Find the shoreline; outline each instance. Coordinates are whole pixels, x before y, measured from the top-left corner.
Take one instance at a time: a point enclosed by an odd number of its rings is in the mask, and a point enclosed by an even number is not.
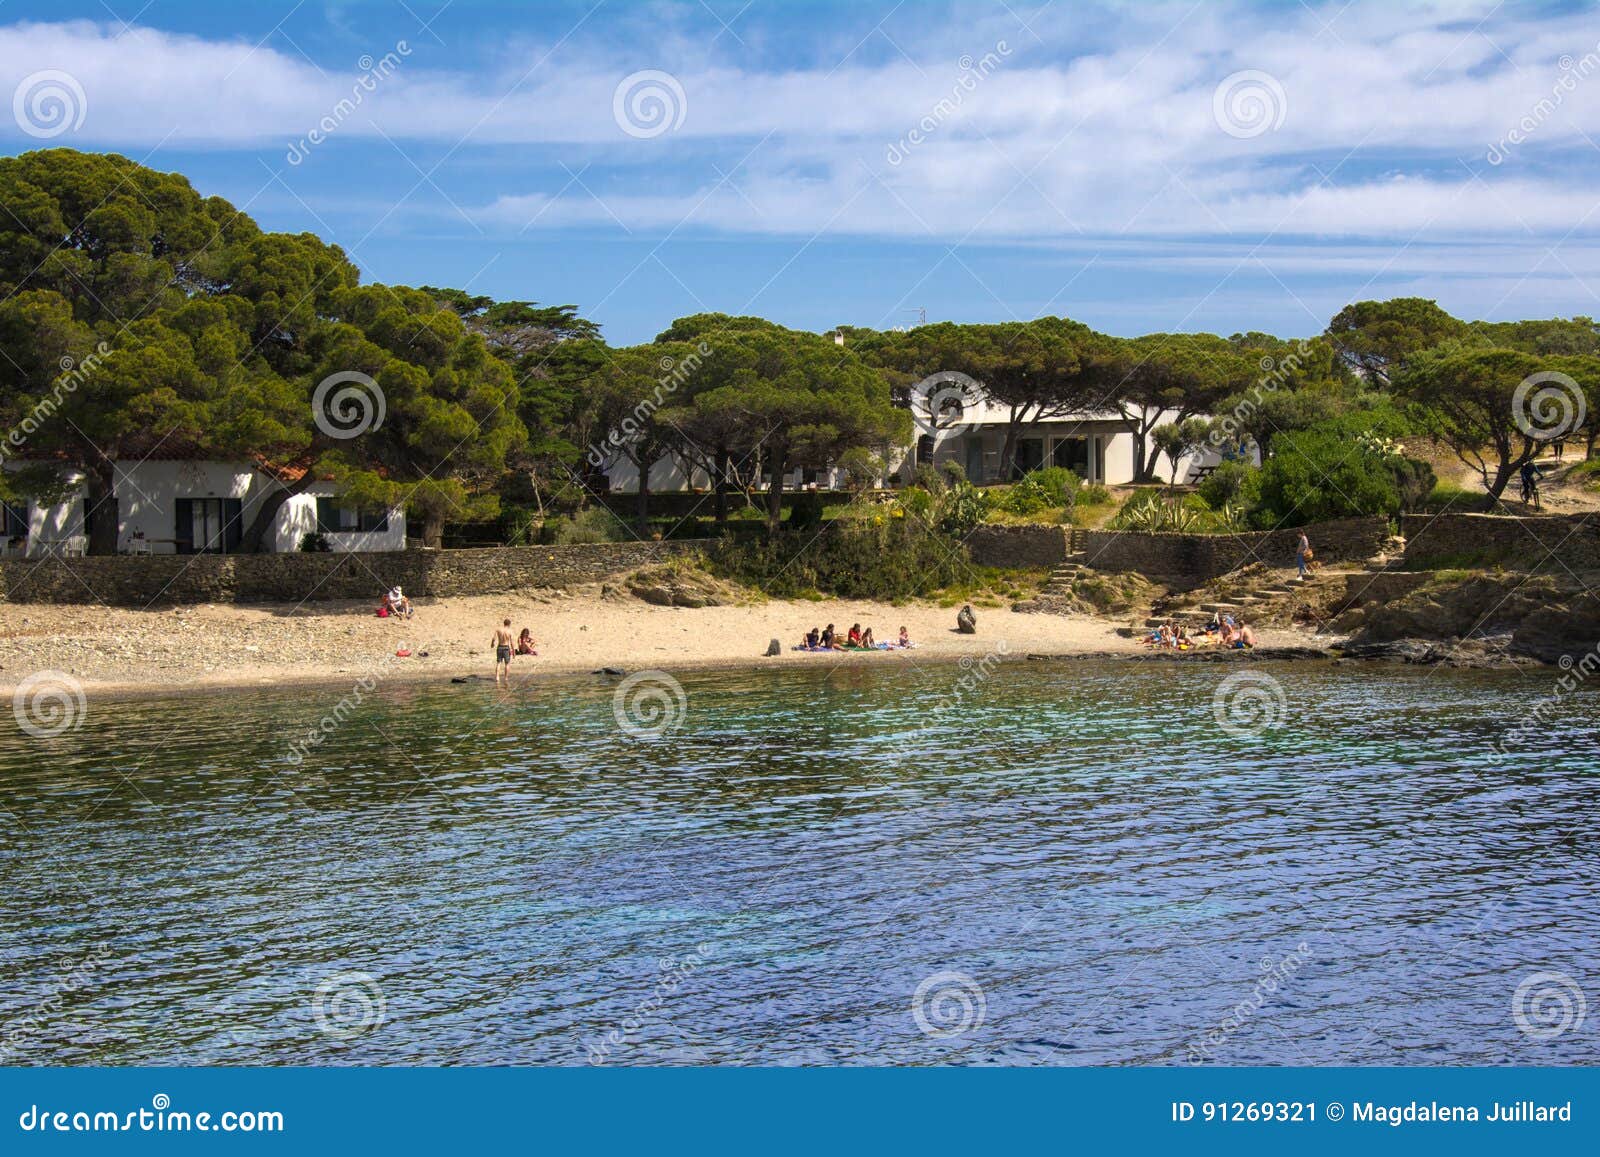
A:
[[[1014,614],[1008,607],[978,607],[978,635],[960,635],[954,629],[956,608],[924,603],[896,606],[857,600],[765,601],[698,608],[663,607],[596,589],[426,601],[410,621],[378,619],[367,602],[308,606],[215,604],[146,610],[34,604],[0,604],[0,693],[12,697],[24,680],[44,671],[67,676],[95,698],[159,697],[179,693],[289,687],[346,688],[365,679],[408,685],[473,677],[493,682],[490,631],[503,617],[531,628],[541,655],[513,660],[511,685],[593,673],[598,669],[689,671],[828,665],[971,663],[996,653],[1013,662],[1034,657],[1228,661],[1254,655],[1264,662],[1291,649],[1297,659],[1323,655],[1329,645],[1303,631],[1262,629],[1261,647],[1252,652],[1151,653],[1137,640],[1117,634],[1127,623],[1081,615]],[[917,645],[912,651],[804,653],[792,649],[806,629],[831,622],[843,629],[858,621],[889,639],[905,624]],[[783,649],[777,657],[764,654],[773,637]]]

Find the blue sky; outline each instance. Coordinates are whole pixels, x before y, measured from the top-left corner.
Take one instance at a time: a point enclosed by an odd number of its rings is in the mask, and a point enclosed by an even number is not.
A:
[[[237,3],[124,0],[43,4],[0,3],[0,81],[14,94],[12,118],[0,118],[0,147],[12,153],[49,144],[120,151],[227,198],[272,230],[310,230],[345,247],[370,280],[462,286],[498,297],[575,304],[616,343],[646,340],[677,316],[706,309],[759,314],[796,327],[895,326],[917,318],[992,321],[1062,313],[1119,335],[1166,329],[1314,333],[1348,300],[1420,293],[1469,318],[1600,314],[1600,15],[1591,5],[1393,4],[774,3],[721,0],[675,4],[373,0]]]

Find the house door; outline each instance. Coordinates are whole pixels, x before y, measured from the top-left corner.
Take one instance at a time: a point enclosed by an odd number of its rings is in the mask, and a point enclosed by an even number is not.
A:
[[[1071,470],[1082,480],[1089,481],[1089,444],[1087,438],[1063,438],[1055,441],[1052,451],[1052,465]]]
[[[1024,438],[1017,441],[1015,463],[1013,471],[1013,479],[1042,467],[1044,463],[1044,440],[1040,438]]]
[[[983,440],[980,434],[973,433],[964,437],[965,453],[965,468],[969,480],[976,484],[984,481],[984,455]]]
[[[178,554],[227,553],[237,549],[242,539],[242,500],[230,498],[176,499],[176,519],[175,536]]]

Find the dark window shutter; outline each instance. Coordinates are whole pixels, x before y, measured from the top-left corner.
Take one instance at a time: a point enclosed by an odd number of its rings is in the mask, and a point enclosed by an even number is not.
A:
[[[175,527],[176,551],[180,554],[193,553],[193,500],[181,498],[175,501]]]

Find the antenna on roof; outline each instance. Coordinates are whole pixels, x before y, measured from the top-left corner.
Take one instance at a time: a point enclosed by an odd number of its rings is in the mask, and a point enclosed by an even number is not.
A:
[[[905,312],[918,314],[918,325],[922,325],[926,324],[926,307],[920,307],[907,310]]]

